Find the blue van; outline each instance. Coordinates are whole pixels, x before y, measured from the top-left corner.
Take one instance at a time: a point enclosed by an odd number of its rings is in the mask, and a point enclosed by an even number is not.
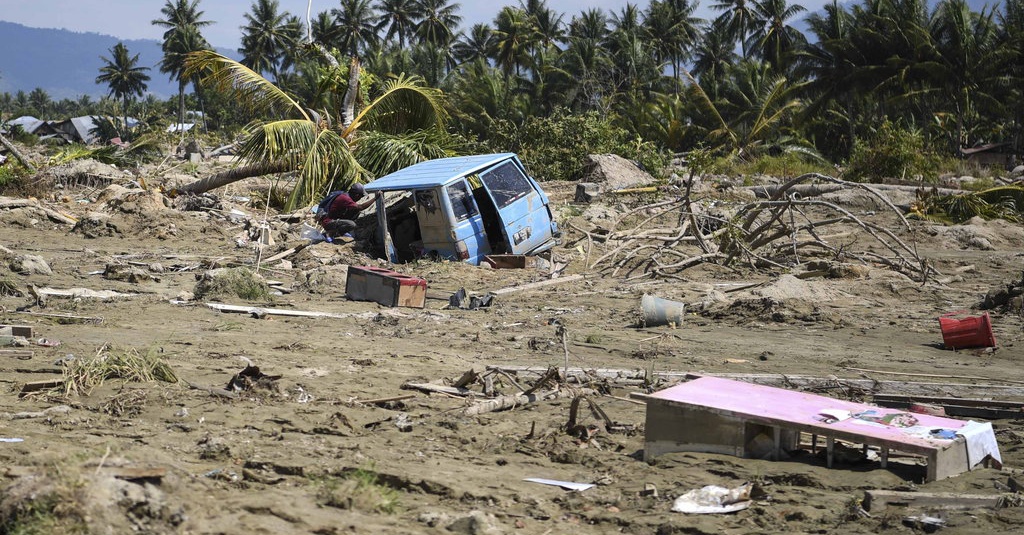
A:
[[[378,225],[385,254],[391,262],[405,261],[424,256],[433,256],[479,264],[487,254],[533,255],[553,248],[560,235],[546,195],[514,152],[437,159],[419,163],[380,178],[366,185],[366,193],[375,193]],[[385,193],[405,193],[402,199],[386,207]]]

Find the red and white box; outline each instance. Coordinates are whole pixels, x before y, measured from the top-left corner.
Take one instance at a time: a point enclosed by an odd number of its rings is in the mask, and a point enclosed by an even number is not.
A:
[[[369,266],[349,266],[346,283],[346,297],[352,300],[363,301],[373,301],[388,307],[404,307],[423,308],[425,304],[427,283],[425,279],[402,274],[391,270]]]

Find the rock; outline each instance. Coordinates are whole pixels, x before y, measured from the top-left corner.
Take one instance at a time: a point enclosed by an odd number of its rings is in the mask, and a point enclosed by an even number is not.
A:
[[[42,275],[52,275],[52,271],[50,267],[42,257],[35,255],[21,255],[12,260],[8,267],[13,271],[25,275],[37,274]]]
[[[223,438],[206,436],[198,442],[199,450],[199,458],[206,460],[226,460],[230,459],[231,455],[230,449],[227,443]]]
[[[159,278],[152,275],[147,271],[134,266],[118,264],[106,264],[103,277],[109,280],[126,281],[124,282],[136,283],[148,281],[154,281],[159,282]]]
[[[574,201],[581,203],[589,203],[595,201],[600,196],[601,190],[598,184],[590,182],[582,182],[577,184],[576,188]]]
[[[494,526],[494,517],[478,510],[474,510],[467,516],[457,519],[446,527],[447,530],[457,534],[466,535],[478,535],[497,534],[502,532]]]
[[[425,512],[420,514],[417,518],[418,521],[430,527],[436,527],[440,525],[446,524],[450,521],[450,517],[447,514],[438,512]]]
[[[634,162],[613,154],[587,156],[584,162],[584,169],[581,183],[596,183],[599,187],[600,191],[605,192],[648,185],[656,181],[653,177]]]
[[[121,234],[119,227],[112,219],[109,215],[104,214],[97,212],[91,212],[77,222],[72,231],[80,234],[87,238],[109,237]]]
[[[1023,176],[1024,176],[1024,165],[1018,165],[1012,169],[1011,173],[1010,173],[1012,178],[1019,178]]]

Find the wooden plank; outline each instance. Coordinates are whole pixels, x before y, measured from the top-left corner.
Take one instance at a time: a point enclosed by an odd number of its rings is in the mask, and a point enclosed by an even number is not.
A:
[[[293,317],[337,318],[341,319],[354,317],[364,315],[362,314],[321,312],[292,310],[282,309],[232,305],[216,303],[205,303],[209,308],[223,312],[244,313],[248,314],[288,316]]]
[[[469,397],[478,396],[482,394],[463,388],[427,383],[405,383],[399,388],[407,390],[417,390],[429,393],[439,393],[461,397]]]
[[[938,510],[959,510],[983,508],[996,508],[1001,498],[1001,495],[987,495],[952,493],[913,492],[882,490],[866,490],[864,496],[863,505],[865,509],[873,513],[884,510],[888,507],[940,509]]]
[[[27,338],[33,338],[33,329],[31,326],[19,325],[0,325],[0,335],[17,336]]]
[[[883,395],[874,395],[873,402],[881,406],[897,408],[907,408],[916,403],[923,403],[942,407],[946,415],[971,418],[979,418],[991,420],[998,419],[1017,419],[1024,418],[1024,403],[1019,402],[988,400],[919,396]]]
[[[14,358],[22,360],[26,360],[31,359],[34,355],[34,351],[30,350],[18,349],[0,349],[0,358]]]
[[[65,383],[63,379],[52,379],[50,380],[36,381],[24,383],[21,388],[19,396],[23,396],[30,393],[56,388],[61,386]]]
[[[124,297],[132,297],[139,294],[134,293],[123,293],[110,290],[94,290],[86,288],[54,289],[56,288],[40,288],[36,290],[40,295],[77,298],[94,298],[103,300]]]
[[[704,373],[664,371],[648,371],[639,369],[579,368],[570,367],[567,372],[569,376],[592,377],[632,380],[649,378],[653,380],[680,381],[694,379],[703,376],[711,376],[783,388],[808,390],[824,394],[830,391],[844,392],[854,388],[870,394],[896,394],[916,396],[931,396],[940,395],[953,398],[974,398],[995,397],[1003,399],[1012,398],[1024,398],[1024,387],[1011,385],[987,384],[931,383],[844,378],[773,374]],[[529,373],[544,374],[548,366],[493,365],[486,368],[515,373]]]
[[[496,296],[509,294],[515,292],[531,290],[554,285],[583,280],[584,276],[580,274],[552,279],[547,279],[527,284],[494,290],[488,293]]]

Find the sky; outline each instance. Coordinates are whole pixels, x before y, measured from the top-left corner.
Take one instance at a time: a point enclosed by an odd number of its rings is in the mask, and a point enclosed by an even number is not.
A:
[[[93,32],[117,37],[121,39],[161,39],[163,29],[150,23],[154,19],[161,18],[160,9],[166,4],[165,0],[0,0],[0,20],[37,28],[60,28],[80,32]],[[199,8],[204,12],[204,18],[215,23],[202,29],[204,37],[215,47],[238,49],[245,13],[251,11],[252,0],[200,0]],[[475,23],[492,21],[501,6],[518,4],[518,0],[480,1],[462,0],[459,13],[463,18],[463,28],[468,28]],[[548,7],[565,14],[566,23],[574,15],[585,9],[598,7],[608,11],[620,11],[628,0],[548,0]],[[309,0],[279,0],[280,8],[305,20]],[[312,0],[312,15],[341,6],[339,0]],[[717,0],[703,0],[697,10],[697,17],[712,18],[716,13],[708,8]],[[816,10],[831,0],[796,0],[810,11]],[[649,0],[633,0],[634,4],[646,8]]]

